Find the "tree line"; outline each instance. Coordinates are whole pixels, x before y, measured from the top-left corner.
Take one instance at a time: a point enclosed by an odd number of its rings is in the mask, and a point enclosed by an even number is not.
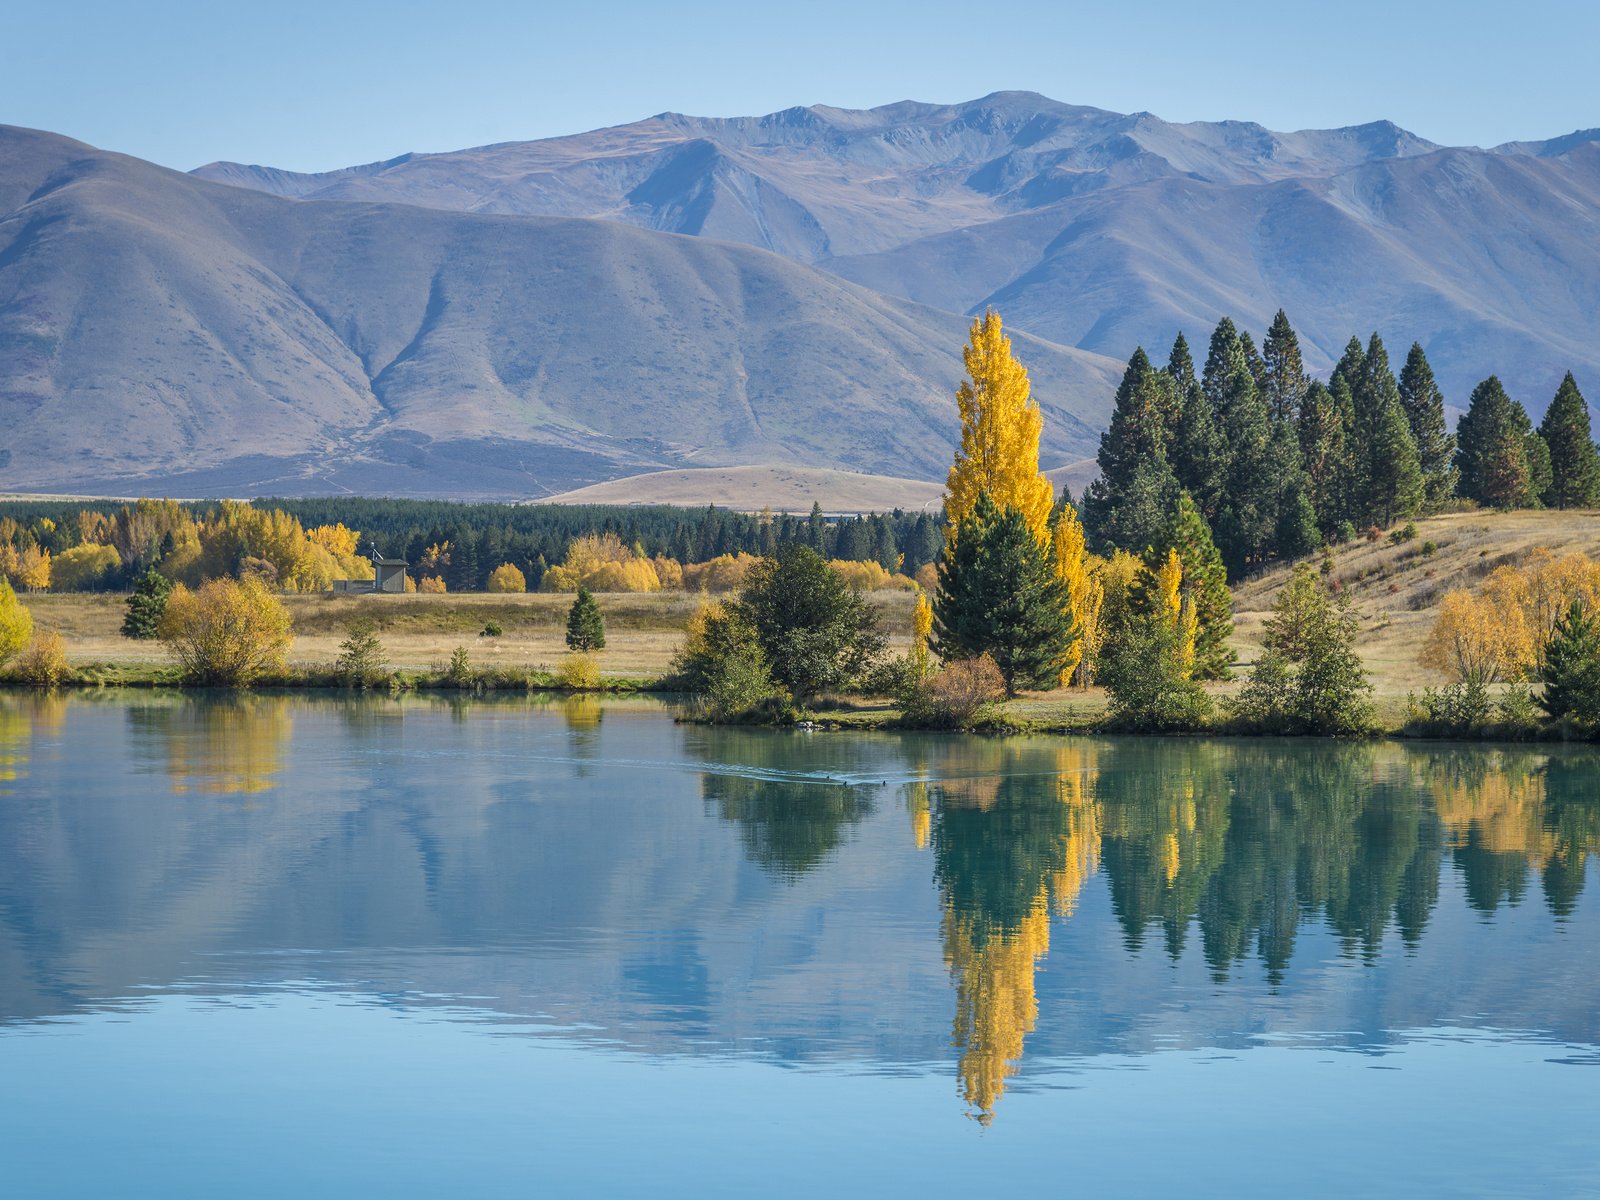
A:
[[[1214,330],[1200,371],[1181,332],[1162,367],[1155,366],[1141,347],[1129,360],[1098,455],[1100,477],[1084,495],[1083,518],[1095,550],[1140,552],[1163,541],[1181,496],[1190,497],[1211,534],[1229,578],[1354,537],[1359,530],[1384,527],[1462,499],[1493,507],[1600,508],[1600,465],[1585,401],[1568,372],[1538,429],[1494,375],[1476,386],[1455,435],[1449,429],[1442,395],[1421,344],[1413,343],[1397,376],[1381,336],[1351,339],[1325,385],[1305,372],[1297,334],[1280,309],[1258,350],[1251,336],[1225,317]]]

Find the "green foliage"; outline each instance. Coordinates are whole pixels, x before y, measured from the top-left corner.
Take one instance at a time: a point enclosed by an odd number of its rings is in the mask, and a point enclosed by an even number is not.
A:
[[[566,631],[566,646],[572,651],[586,653],[604,648],[606,644],[603,616],[596,601],[586,587],[580,586],[575,599],[569,610]]]
[[[772,558],[760,559],[750,570],[735,607],[753,632],[773,678],[788,688],[797,704],[804,706],[820,691],[850,687],[875,664],[886,642],[877,627],[875,612],[816,552],[805,546],[788,546]]]
[[[340,652],[335,668],[345,685],[363,690],[387,683],[389,676],[389,666],[386,654],[377,634],[377,624],[372,618],[359,616],[346,623],[346,638],[340,643]]]
[[[1483,728],[1495,708],[1486,683],[1475,677],[1437,689],[1425,688],[1420,699],[1412,697],[1412,706],[1415,711],[1414,723],[1421,723],[1426,731],[1438,734],[1465,734]]]
[[[1117,728],[1138,732],[1174,732],[1203,728],[1211,713],[1211,700],[1193,679],[1184,660],[1184,638],[1177,622],[1161,611],[1122,623],[1112,632],[1102,650],[1098,679],[1106,685],[1110,700],[1111,723]]]
[[[1352,514],[1358,523],[1387,526],[1397,519],[1413,515],[1424,507],[1425,489],[1417,447],[1382,340],[1374,332],[1362,360],[1362,372],[1352,391],[1354,406],[1353,443],[1357,450],[1354,481],[1355,505]]]
[[[1276,426],[1296,427],[1299,417],[1301,403],[1310,383],[1305,372],[1297,337],[1284,311],[1278,309],[1263,344],[1264,381],[1262,390],[1270,418]]]
[[[1413,522],[1408,522],[1402,527],[1396,528],[1390,532],[1387,539],[1390,545],[1398,546],[1415,539],[1418,533],[1417,525]]]
[[[1553,718],[1569,717],[1588,722],[1600,722],[1600,617],[1588,611],[1581,601],[1574,601],[1568,611],[1558,620],[1550,640],[1545,647],[1539,678],[1543,684],[1541,703]]]
[[[725,722],[748,714],[775,696],[778,691],[761,644],[745,613],[737,605],[708,605],[692,622],[688,639],[673,661],[673,673],[679,685],[697,699],[714,719]]]
[[[1444,410],[1444,399],[1420,343],[1414,341],[1401,372],[1398,385],[1399,395],[1418,453],[1418,463],[1422,474],[1425,511],[1436,511],[1455,494],[1459,476],[1454,464],[1456,440],[1450,433]]]
[[[445,678],[450,685],[464,690],[473,688],[478,683],[478,673],[472,665],[467,647],[459,644],[452,652],[450,660],[444,672]]]
[[[1353,470],[1349,440],[1353,405],[1347,385],[1340,379],[1337,393],[1316,380],[1309,385],[1302,399],[1297,432],[1306,476],[1308,497],[1317,515],[1319,526],[1325,535],[1332,536],[1344,515],[1349,481]]]
[[[556,679],[559,686],[569,691],[593,691],[599,689],[601,681],[599,663],[593,654],[576,652],[567,655],[557,664]]]
[[[1459,470],[1461,494],[1484,505],[1504,509],[1530,506],[1537,501],[1536,480],[1539,466],[1531,423],[1522,405],[1510,399],[1496,376],[1491,376],[1474,388],[1467,411],[1458,425],[1456,464]]]
[[[33,633],[33,621],[28,609],[18,600],[8,579],[0,576],[0,666],[3,666],[18,654],[28,643]]]
[[[1131,358],[1116,395],[1111,424],[1101,439],[1098,458],[1101,474],[1085,493],[1083,520],[1090,537],[1101,547],[1141,551],[1161,525],[1178,489],[1165,452],[1174,422],[1178,421],[1181,401],[1173,377],[1154,368],[1141,347]]]
[[[1346,735],[1363,732],[1370,727],[1372,714],[1366,696],[1372,688],[1353,646],[1358,625],[1345,597],[1334,602],[1310,565],[1300,564],[1279,595],[1266,628],[1265,649],[1246,686],[1232,705],[1233,713],[1251,727],[1267,732],[1291,734]]]
[[[497,622],[493,620],[489,620],[480,631],[478,636],[482,638],[497,638],[503,635],[503,627]]]
[[[122,637],[140,640],[152,640],[157,637],[159,626],[173,588],[172,582],[152,568],[141,575],[127,603],[127,610],[121,629]]]
[[[1180,407],[1177,427],[1172,437],[1171,464],[1178,485],[1191,496],[1208,522],[1214,519],[1219,511],[1226,482],[1227,452],[1210,400],[1195,377],[1187,345],[1180,333],[1167,368],[1179,390]]]
[[[1540,426],[1539,432],[1548,450],[1550,461],[1550,482],[1541,495],[1547,506],[1563,509],[1600,507],[1600,455],[1593,440],[1588,406],[1580,392],[1572,374],[1568,371]]]
[[[934,647],[945,661],[992,656],[1011,695],[1023,687],[1052,687],[1057,681],[1073,641],[1082,635],[1068,614],[1068,598],[1049,558],[1029,530],[1020,512],[1008,508],[1002,513],[984,491],[973,510],[958,526],[952,554],[938,564],[939,591],[934,600]]]

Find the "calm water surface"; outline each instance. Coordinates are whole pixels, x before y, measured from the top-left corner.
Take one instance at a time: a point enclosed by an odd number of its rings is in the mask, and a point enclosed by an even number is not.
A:
[[[1577,750],[772,733],[679,726],[653,703],[136,697],[0,700],[0,1193],[8,1196],[975,1195],[1021,1186],[1053,1194],[1600,1195],[1600,753]]]

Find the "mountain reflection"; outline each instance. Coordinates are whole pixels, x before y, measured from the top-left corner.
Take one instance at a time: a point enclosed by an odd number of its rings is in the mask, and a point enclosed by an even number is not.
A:
[[[970,1115],[988,1125],[1031,1063],[1184,1046],[1244,1046],[1257,1034],[1333,1034],[1365,1047],[1436,1023],[1553,1031],[1570,1043],[1600,1044],[1600,999],[1586,983],[1583,951],[1599,934],[1592,859],[1600,852],[1600,754],[1589,750],[1277,741],[1117,740],[777,732],[680,726],[647,702],[467,703],[435,698],[143,696],[131,699],[0,697],[0,1027],[164,989],[252,990],[305,984],[525,1016],[651,1054],[756,1053],[785,1063],[848,1058],[889,1067],[946,1060]],[[195,803],[195,799],[269,795],[270,803]]]

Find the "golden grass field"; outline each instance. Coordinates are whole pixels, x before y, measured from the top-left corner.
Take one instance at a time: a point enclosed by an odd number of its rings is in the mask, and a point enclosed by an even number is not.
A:
[[[1398,715],[1407,693],[1443,682],[1415,661],[1439,597],[1452,588],[1474,586],[1500,564],[1521,562],[1539,545],[1560,553],[1579,550],[1600,558],[1600,513],[1469,512],[1419,520],[1417,538],[1399,546],[1361,541],[1333,549],[1333,576],[1351,596],[1362,625],[1357,647],[1370,671],[1382,715]],[[409,596],[285,596],[296,629],[290,662],[308,665],[332,663],[351,616],[372,616],[394,667],[422,670],[445,663],[456,646],[466,645],[475,664],[487,667],[551,667],[564,655],[565,616],[572,598],[564,594]],[[663,674],[701,597],[679,593],[599,595],[609,640],[601,664],[607,674],[639,677]],[[118,633],[126,599],[120,595],[44,595],[25,597],[39,625],[62,632],[73,664],[158,662],[166,657],[158,643],[126,641]],[[1239,585],[1234,591],[1240,666],[1248,669],[1258,654],[1263,623],[1291,567],[1284,565]],[[1020,714],[1047,720],[1087,714],[1104,707],[1102,694],[1056,692],[1015,702]],[[908,645],[912,595],[885,591],[871,596],[896,649]],[[477,636],[491,618],[504,628],[499,639]],[[1431,540],[1438,550],[1424,557],[1421,547]]]

